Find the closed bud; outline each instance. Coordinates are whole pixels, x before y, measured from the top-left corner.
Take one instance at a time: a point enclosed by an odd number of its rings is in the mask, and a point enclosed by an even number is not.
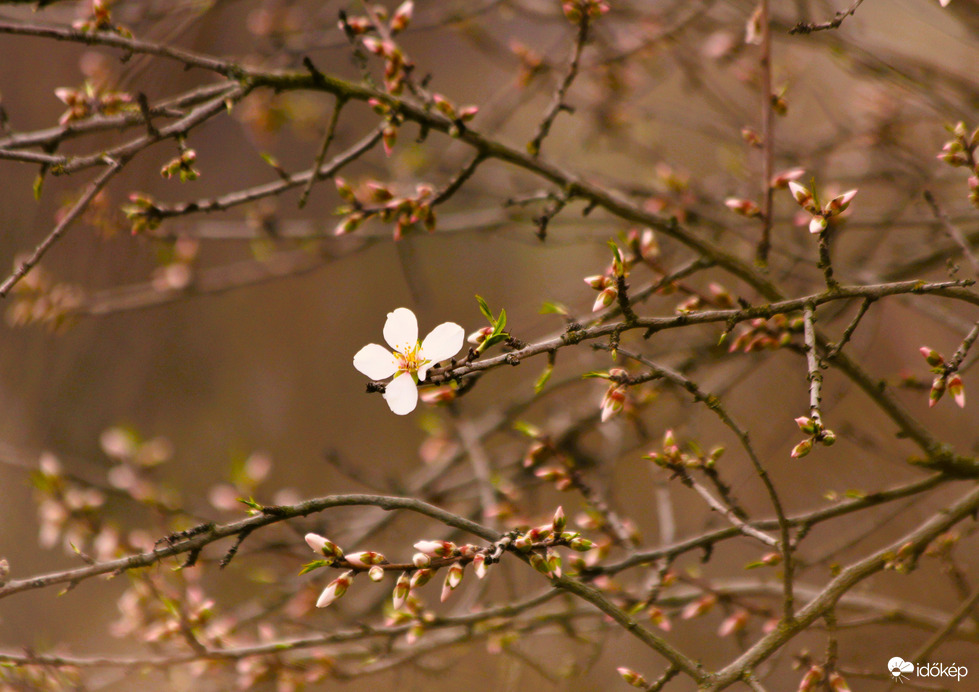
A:
[[[412,562],[415,567],[421,568],[428,567],[431,563],[431,558],[427,555],[423,553],[415,553],[412,557]]]
[[[551,570],[547,559],[537,553],[530,553],[529,559],[531,566],[537,571],[550,577],[551,575]]]
[[[645,688],[649,684],[643,676],[637,672],[626,667],[618,667],[617,670],[621,677],[630,685],[639,688]]]
[[[368,575],[371,581],[378,582],[382,581],[384,577],[384,569],[379,565],[374,565],[369,569]]]
[[[929,407],[933,407],[942,397],[946,390],[946,381],[945,377],[940,375],[941,376],[936,377],[929,392]]]
[[[964,408],[965,404],[965,397],[964,386],[961,377],[957,374],[953,374],[947,381],[947,388],[949,393],[953,398],[955,402],[960,408]]]
[[[328,558],[343,558],[343,553],[342,549],[331,541],[320,535],[313,533],[309,533],[304,537],[307,543],[313,551],[321,554]]]
[[[486,326],[470,334],[467,338],[467,342],[474,345],[478,345],[484,342],[493,332],[493,327]]]
[[[791,192],[795,200],[802,208],[811,213],[817,212],[814,202],[812,193],[804,186],[794,181],[788,181],[787,186]]]
[[[441,595],[441,601],[444,602],[453,590],[458,587],[462,580],[464,575],[464,567],[458,563],[454,563],[449,568],[447,572]]]
[[[827,429],[823,430],[819,436],[819,441],[825,446],[832,446],[836,441],[836,434],[831,430]]]
[[[623,409],[624,404],[626,397],[626,389],[623,385],[610,386],[604,395],[600,405],[601,417],[601,421],[604,422]]]
[[[353,571],[347,571],[330,583],[324,590],[319,597],[316,603],[316,607],[321,608],[325,608],[344,595],[348,588],[352,582]]]
[[[825,207],[824,212],[829,215],[835,215],[845,211],[854,197],[857,193],[857,189],[853,189],[842,194],[832,199]]]
[[[552,529],[554,533],[559,533],[563,532],[567,522],[563,507],[559,506],[555,512],[552,521]]]
[[[366,568],[386,562],[385,557],[379,553],[371,551],[364,551],[350,554],[345,556],[346,561],[350,564],[357,567]]]
[[[844,678],[838,673],[835,671],[829,675],[828,681],[831,689],[835,692],[852,692]]]
[[[610,279],[605,275],[592,275],[583,279],[586,284],[596,290],[601,290],[610,285]]]
[[[600,292],[593,305],[592,311],[596,312],[611,305],[618,298],[618,291],[616,287],[612,286],[608,286]]]
[[[547,553],[546,562],[548,570],[547,575],[553,578],[559,578],[562,574],[562,561],[560,556],[556,551],[548,550]]]
[[[720,626],[717,633],[719,637],[724,637],[736,632],[742,631],[747,625],[749,618],[749,613],[745,610],[739,609],[726,618]]]
[[[399,609],[405,604],[411,588],[410,584],[411,580],[408,572],[403,572],[399,577],[393,591],[393,606],[395,610]]]
[[[475,556],[473,560],[473,565],[474,571],[478,579],[482,579],[486,576],[488,568],[484,554],[480,553]]]
[[[812,418],[806,417],[799,417],[795,419],[795,421],[802,432],[806,434],[811,435],[816,432],[815,422]]]
[[[514,539],[512,544],[515,549],[522,551],[527,551],[532,547],[533,541],[529,534],[523,534]]]
[[[570,540],[569,547],[573,550],[579,552],[585,552],[591,549],[594,545],[593,541],[579,536]]]
[[[717,604],[717,597],[712,594],[707,594],[688,604],[683,610],[680,617],[685,620],[695,618],[708,612]]]
[[[801,458],[809,454],[812,450],[813,444],[811,439],[806,439],[797,444],[793,449],[791,453],[791,458]]]
[[[827,218],[821,214],[815,214],[812,218],[809,224],[809,232],[813,234],[819,234],[826,230],[828,226]]]
[[[787,189],[789,183],[797,180],[805,174],[805,169],[801,168],[794,168],[779,173],[773,177],[770,184],[773,189]]]
[[[739,198],[729,198],[725,200],[725,204],[729,209],[737,214],[750,218],[756,218],[762,216],[762,211],[759,205],[751,200]]]
[[[390,23],[390,28],[392,33],[397,33],[404,30],[408,25],[412,17],[414,6],[413,0],[406,0],[397,8],[392,16]]]
[[[943,366],[945,362],[943,356],[933,349],[926,346],[923,346],[918,350],[925,359],[929,366],[934,367],[938,367]]]
[[[413,547],[417,550],[431,557],[446,557],[451,555],[456,551],[457,547],[455,544],[447,541],[430,540],[416,542]]]
[[[812,665],[802,679],[798,688],[798,692],[811,692],[817,689],[817,685],[823,680],[824,672],[820,666]]]
[[[417,569],[412,575],[410,579],[410,589],[416,589],[426,584],[432,577],[434,573],[431,569]]]
[[[649,618],[652,623],[662,630],[667,632],[671,630],[672,626],[670,621],[663,610],[656,606],[650,606],[647,612]]]

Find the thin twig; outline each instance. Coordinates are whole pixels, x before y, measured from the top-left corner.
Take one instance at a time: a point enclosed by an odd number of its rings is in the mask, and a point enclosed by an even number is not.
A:
[[[929,205],[935,217],[941,224],[946,233],[953,242],[961,248],[963,254],[972,266],[975,275],[979,276],[979,259],[961,231],[956,225],[951,222],[947,215],[940,207],[931,191],[925,190],[923,193],[924,198]]]
[[[822,370],[816,350],[814,305],[806,304],[803,309],[804,329],[804,339],[807,362],[809,389],[809,416],[812,420],[817,433],[824,429],[821,415],[821,387],[823,378]]]
[[[331,117],[322,143],[311,170],[314,174],[310,176],[300,196],[297,206],[301,209],[305,207],[312,189],[316,181],[320,177],[319,172],[323,165],[326,155],[335,135],[339,117],[343,107],[347,101],[345,97],[337,95]]]
[[[830,345],[824,359],[826,361],[830,361],[836,357],[842,349],[849,341],[860,322],[874,301],[874,299],[868,297],[863,300],[857,313],[845,329],[838,342]]]
[[[808,34],[820,31],[838,29],[846,18],[854,14],[857,9],[862,4],[863,0],[856,0],[847,10],[837,12],[833,20],[819,24],[801,21],[792,28],[789,32],[791,34]]]
[[[762,141],[763,153],[762,168],[763,222],[762,235],[756,250],[756,258],[759,266],[766,266],[771,246],[771,234],[773,223],[773,211],[774,189],[772,185],[774,158],[774,109],[773,104],[771,26],[769,0],[762,0],[760,6],[761,42],[761,54],[760,64],[762,80]]]

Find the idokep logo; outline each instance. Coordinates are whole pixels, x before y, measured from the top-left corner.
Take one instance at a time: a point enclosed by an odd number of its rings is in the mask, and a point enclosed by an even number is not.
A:
[[[908,680],[910,675],[927,678],[940,678],[945,677],[954,678],[959,681],[968,674],[968,669],[964,666],[958,666],[954,663],[947,665],[936,663],[920,663],[916,665],[899,657],[893,657],[888,661],[887,669],[895,680],[902,683]]]

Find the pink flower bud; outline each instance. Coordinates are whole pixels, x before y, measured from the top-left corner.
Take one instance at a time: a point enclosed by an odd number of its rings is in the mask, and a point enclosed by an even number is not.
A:
[[[611,284],[610,280],[608,276],[604,275],[592,275],[583,279],[586,284],[596,290],[602,290]]]
[[[382,554],[371,551],[363,551],[346,555],[345,558],[348,563],[354,566],[364,568],[368,568],[374,565],[380,564],[387,561]]]
[[[313,551],[321,554],[329,558],[343,558],[343,551],[338,546],[324,537],[314,533],[309,533],[304,537],[307,543]]]
[[[455,588],[460,584],[463,578],[464,574],[463,566],[458,563],[454,563],[449,568],[447,572],[441,595],[441,601],[444,602]]]
[[[840,213],[846,209],[853,198],[857,194],[857,190],[853,189],[842,194],[834,198],[828,203],[824,209],[824,212],[829,215],[835,215]]]
[[[373,565],[369,570],[368,575],[371,581],[378,582],[382,581],[384,577],[385,570],[379,565]]]
[[[603,398],[600,406],[601,414],[601,421],[605,422],[614,415],[622,410],[626,397],[626,388],[622,385],[616,385],[608,388]]]
[[[964,408],[965,404],[965,397],[964,386],[961,378],[957,373],[948,378],[947,385],[948,391],[953,398],[955,402],[960,408]]]
[[[852,692],[844,678],[838,673],[834,671],[834,672],[830,674],[828,681],[831,688],[834,692]]]
[[[594,544],[591,540],[579,536],[572,539],[569,544],[569,547],[576,552],[585,552],[593,548]]]
[[[609,286],[602,290],[599,294],[593,306],[592,311],[595,312],[611,305],[617,299],[618,293],[617,287]]]
[[[708,612],[717,604],[717,597],[713,594],[706,594],[685,606],[681,614],[681,618],[685,620],[695,618]]]
[[[413,547],[417,550],[431,557],[445,557],[453,554],[457,549],[455,544],[447,541],[429,540],[416,542]]]
[[[790,456],[793,458],[801,458],[809,454],[812,450],[813,444],[811,439],[806,439],[797,444],[793,449]]]
[[[729,198],[725,201],[725,205],[732,211],[748,218],[756,218],[762,216],[762,211],[758,204],[748,199],[736,198]]]
[[[736,632],[742,631],[746,627],[749,617],[747,610],[739,609],[726,618],[719,627],[718,632],[718,637],[724,637]]]
[[[481,552],[474,557],[473,562],[474,571],[478,579],[482,579],[486,576],[488,568],[485,561],[486,557]]]
[[[919,351],[929,365],[933,367],[939,367],[945,364],[943,356],[933,349],[926,346],[921,346]]]
[[[486,326],[470,334],[467,338],[467,342],[471,344],[478,345],[480,344],[493,333],[493,327]]]
[[[352,582],[353,571],[347,571],[331,582],[324,590],[319,597],[316,603],[316,607],[321,608],[325,608],[344,595],[348,588]]]
[[[650,606],[647,612],[651,622],[664,631],[671,631],[672,626],[668,618],[662,609],[656,606]]]
[[[427,555],[423,553],[415,553],[412,558],[412,562],[416,568],[417,567],[421,568],[428,567],[431,563],[431,558]]]
[[[815,213],[819,210],[815,207],[813,196],[809,189],[802,185],[794,181],[788,181],[787,185],[795,200],[802,208],[811,213]]]
[[[410,591],[410,577],[407,572],[403,572],[399,577],[396,583],[393,593],[393,606],[396,611],[404,605]]]
[[[559,533],[563,532],[567,522],[563,507],[559,506],[554,513],[552,521],[552,529],[555,533]]]
[[[819,234],[826,230],[828,223],[826,217],[821,214],[815,214],[812,218],[809,224],[809,232],[813,234]]]
[[[823,680],[824,672],[820,666],[813,665],[807,672],[802,679],[798,688],[798,692],[811,692],[817,689],[817,685]]]
[[[929,395],[929,407],[933,407],[942,397],[946,390],[946,380],[944,376],[941,375],[936,377],[930,390]]]
[[[774,176],[770,184],[773,189],[787,189],[789,182],[795,181],[802,177],[805,173],[805,169],[801,168],[795,168],[781,172]]]
[[[390,23],[390,28],[392,33],[397,33],[404,30],[408,25],[412,17],[414,6],[413,0],[406,0],[395,10]]]
[[[416,589],[426,584],[432,577],[434,573],[431,569],[419,569],[413,573],[410,579],[410,589]]]
[[[640,674],[633,670],[626,667],[618,667],[617,671],[626,682],[632,686],[639,688],[644,688],[648,686],[648,681]]]

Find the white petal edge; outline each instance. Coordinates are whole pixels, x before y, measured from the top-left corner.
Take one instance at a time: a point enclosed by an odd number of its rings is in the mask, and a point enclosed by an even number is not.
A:
[[[407,373],[402,373],[387,384],[383,396],[393,413],[397,415],[405,415],[413,411],[417,407],[418,393],[413,377]]]
[[[445,322],[434,329],[425,337],[418,355],[423,360],[430,361],[419,369],[418,374],[419,380],[424,381],[428,369],[438,362],[448,359],[457,354],[462,347],[465,339],[465,331],[460,325],[449,322]]]
[[[418,329],[417,320],[413,312],[406,308],[399,308],[387,314],[387,319],[383,331],[384,339],[396,351],[403,353],[408,349],[414,348],[418,340]]]
[[[385,379],[395,374],[398,369],[399,362],[396,356],[381,345],[372,343],[365,346],[356,353],[353,359],[353,365],[360,372],[370,378],[376,380]]]

